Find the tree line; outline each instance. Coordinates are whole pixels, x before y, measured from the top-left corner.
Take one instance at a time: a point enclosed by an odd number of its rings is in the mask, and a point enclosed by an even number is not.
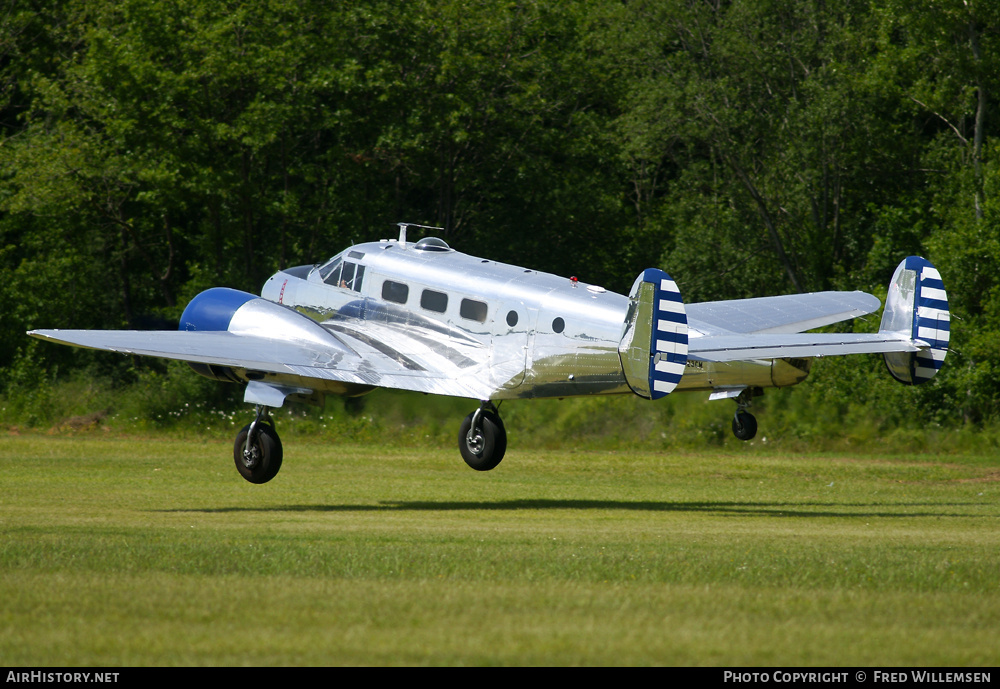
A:
[[[550,2],[264,0],[256,3],[196,0],[6,0],[0,27],[0,364],[2,392],[26,369],[52,372],[94,362],[64,348],[35,346],[23,333],[32,327],[139,328],[168,325],[198,291],[219,284],[254,292],[277,268],[322,261],[351,243],[391,236],[399,220],[440,226],[448,242],[461,251],[584,279],[624,292],[640,269],[658,265],[672,274],[688,302],[834,289],[867,289],[881,295],[896,263],[907,254],[925,254],[943,273],[954,316],[951,353],[942,375],[911,399],[919,418],[973,424],[997,419],[1000,387],[994,374],[1000,351],[1000,175],[991,151],[1000,125],[1000,6],[985,1],[821,0],[666,0]],[[867,377],[845,393],[866,396]]]

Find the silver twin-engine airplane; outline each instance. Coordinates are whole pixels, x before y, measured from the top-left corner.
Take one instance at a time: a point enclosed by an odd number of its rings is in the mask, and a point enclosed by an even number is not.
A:
[[[877,311],[880,299],[862,292],[828,292],[686,304],[672,278],[660,269],[646,269],[636,279],[628,296],[612,293],[597,285],[462,254],[434,236],[407,243],[406,228],[423,226],[400,224],[399,238],[352,246],[323,264],[285,269],[270,277],[258,296],[226,288],[212,288],[198,295],[185,308],[178,331],[34,330],[29,335],[70,345],[185,361],[207,378],[246,384],[245,402],[256,405],[257,417],[237,434],[233,458],[242,477],[256,484],[271,480],[282,464],[282,447],[268,411],[292,400],[321,404],[326,394],[357,396],[382,387],[469,398],[481,403],[461,424],[458,441],[462,456],[473,469],[490,470],[502,460],[508,440],[497,406],[502,400],[604,394],[635,394],[654,401],[676,390],[709,391],[712,399],[733,398],[737,403],[732,432],[743,441],[754,437],[758,423],[746,409],[762,388],[795,385],[806,378],[812,357],[881,352],[892,376],[906,384],[924,383],[942,367],[951,329],[946,293],[939,273],[927,260],[912,255],[901,262],[892,279],[878,334],[820,334],[806,331]]]

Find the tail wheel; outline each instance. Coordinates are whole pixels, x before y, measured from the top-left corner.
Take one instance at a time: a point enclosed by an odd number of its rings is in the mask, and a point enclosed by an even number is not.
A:
[[[473,421],[478,412],[470,413],[464,420],[460,428],[458,440],[460,452],[466,463],[472,468],[478,471],[487,471],[496,467],[504,457],[507,442],[506,433],[502,420],[496,412],[491,410],[482,410],[479,414],[478,428],[473,428]]]
[[[757,422],[755,417],[751,414],[745,411],[738,411],[733,418],[732,429],[735,437],[743,441],[747,441],[755,437],[757,430]]]
[[[253,424],[246,425],[236,437],[234,445],[234,459],[237,469],[243,478],[254,484],[263,484],[273,479],[281,467],[283,454],[281,442],[273,426],[264,422],[257,422],[251,442],[247,444],[247,439]]]

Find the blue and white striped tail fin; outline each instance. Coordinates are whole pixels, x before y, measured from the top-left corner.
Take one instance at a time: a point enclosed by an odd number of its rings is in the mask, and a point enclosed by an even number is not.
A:
[[[920,384],[932,378],[943,366],[950,338],[950,315],[946,292],[939,271],[926,259],[916,256],[911,256],[904,259],[897,268],[890,284],[880,330],[904,334],[914,340],[927,345],[917,352],[884,354],[884,358],[891,374],[899,381],[908,384]]]
[[[662,398],[674,390],[683,376],[687,360],[688,344],[688,329],[686,313],[679,289],[667,273],[657,269],[647,269],[637,277],[630,294],[631,305],[626,323],[626,331],[619,348],[624,373],[629,385],[636,394],[651,399]]]

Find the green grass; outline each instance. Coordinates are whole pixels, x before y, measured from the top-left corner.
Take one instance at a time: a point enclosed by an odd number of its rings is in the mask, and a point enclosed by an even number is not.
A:
[[[5,665],[507,664],[618,665],[997,665],[1000,661],[1000,461],[992,456],[803,455],[764,449],[700,452],[533,450],[513,444],[499,469],[483,474],[468,470],[453,450],[327,444],[287,438],[285,465],[274,482],[254,487],[237,476],[228,442],[96,438],[100,431],[69,437],[5,436],[0,441],[0,655]]]

